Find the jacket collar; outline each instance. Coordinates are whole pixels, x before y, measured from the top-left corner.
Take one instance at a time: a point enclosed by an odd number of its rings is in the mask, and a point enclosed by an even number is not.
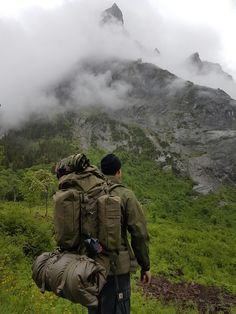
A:
[[[105,178],[113,183],[120,184],[121,182],[121,178],[117,176],[106,175]]]

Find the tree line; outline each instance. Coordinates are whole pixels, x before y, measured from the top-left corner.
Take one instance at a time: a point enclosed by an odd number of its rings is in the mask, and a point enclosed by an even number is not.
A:
[[[9,168],[5,169],[5,168],[0,169],[0,200],[5,201],[25,201],[29,207],[31,207],[44,202],[45,206],[45,213],[47,216],[48,204],[49,199],[56,189],[57,185],[57,181],[55,176],[52,172],[47,169],[38,167],[33,167],[28,169],[15,171]]]

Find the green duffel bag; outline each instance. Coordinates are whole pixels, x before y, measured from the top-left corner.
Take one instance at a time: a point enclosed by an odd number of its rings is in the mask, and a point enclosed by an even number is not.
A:
[[[80,255],[73,253],[66,252],[60,253],[54,253],[46,252],[39,255],[32,267],[32,277],[35,282],[42,292],[49,291],[53,291],[58,296],[69,300],[75,303],[79,303],[84,306],[89,307],[94,307],[98,305],[98,296],[106,281],[106,277],[107,271],[102,265],[84,255]]]

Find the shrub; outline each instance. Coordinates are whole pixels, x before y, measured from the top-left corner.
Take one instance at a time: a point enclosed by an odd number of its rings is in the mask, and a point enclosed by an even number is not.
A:
[[[44,251],[52,249],[52,227],[50,223],[46,223],[42,219],[34,217],[34,216],[28,213],[19,206],[13,205],[15,206],[7,206],[7,210],[0,212],[0,232],[5,237],[14,239],[22,249],[25,255],[29,256],[34,257]]]

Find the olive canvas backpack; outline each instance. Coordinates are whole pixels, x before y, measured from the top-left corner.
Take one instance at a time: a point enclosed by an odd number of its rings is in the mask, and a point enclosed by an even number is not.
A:
[[[54,218],[55,236],[57,244],[61,250],[76,251],[81,252],[91,257],[102,250],[106,252],[118,251],[120,247],[121,235],[121,211],[120,198],[117,196],[111,196],[110,192],[117,186],[106,181],[104,177],[95,166],[91,166],[88,160],[84,154],[76,154],[68,157],[59,162],[56,168],[57,175],[59,179],[59,188],[53,197],[54,201]]]
[[[59,180],[59,187],[57,192],[53,195],[54,203],[54,219],[55,237],[58,248],[56,252],[45,252],[38,256],[32,267],[32,277],[35,282],[42,292],[49,291],[53,292],[58,296],[83,305],[89,307],[98,306],[98,296],[106,281],[106,278],[110,270],[115,274],[115,260],[120,249],[121,235],[121,206],[119,196],[111,196],[111,191],[117,186],[106,181],[104,177],[96,167],[90,165],[89,161],[84,154],[76,154],[68,157],[62,160],[57,164],[56,169],[57,176]]]

